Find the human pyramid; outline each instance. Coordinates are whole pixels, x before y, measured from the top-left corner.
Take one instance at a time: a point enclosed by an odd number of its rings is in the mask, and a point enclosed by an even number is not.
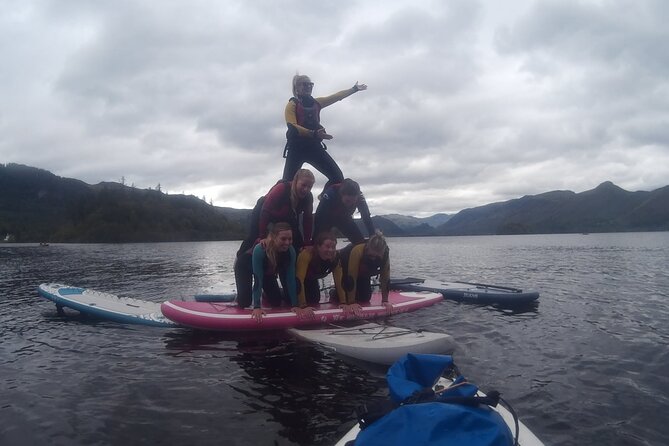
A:
[[[341,170],[329,154],[323,141],[332,139],[320,122],[320,110],[357,92],[366,90],[367,86],[356,82],[353,87],[328,96],[313,98],[312,93],[313,83],[308,76],[298,74],[292,79],[293,95],[286,106],[287,140],[284,156],[286,160],[282,178],[263,197],[259,198],[251,214],[248,235],[238,250],[234,267],[237,290],[237,302],[240,308],[254,307],[251,316],[260,323],[265,313],[261,305],[276,307],[287,305],[301,318],[314,318],[314,308],[320,304],[320,279],[332,274],[335,288],[330,294],[344,312],[359,316],[362,312],[360,303],[370,302],[372,291],[371,277],[379,275],[383,302],[388,313],[392,313],[392,305],[388,302],[389,278],[389,249],[381,232],[375,231],[368,206],[357,182],[343,176]],[[314,173],[301,167],[306,161],[328,178],[314,216],[312,188],[315,181]],[[369,236],[366,240],[352,218],[357,209],[360,213]],[[351,242],[346,247],[336,250],[337,238],[335,227]]]

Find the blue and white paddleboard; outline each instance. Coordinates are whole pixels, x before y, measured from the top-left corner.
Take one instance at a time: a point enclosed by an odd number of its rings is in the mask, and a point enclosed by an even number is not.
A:
[[[391,278],[390,285],[392,289],[411,291],[427,291],[440,293],[447,299],[464,302],[483,304],[518,305],[527,304],[538,299],[539,293],[535,291],[524,291],[520,289],[511,287],[497,285],[467,282],[451,282],[432,279],[408,278]]]
[[[236,285],[232,282],[219,282],[202,289],[194,295],[194,300],[200,302],[232,302],[236,300]]]
[[[179,325],[164,317],[161,311],[159,303],[130,298],[126,298],[89,289],[53,283],[39,285],[38,291],[40,295],[54,302],[58,306],[66,307],[76,310],[81,313],[118,322],[153,326],[170,327],[175,327]]]

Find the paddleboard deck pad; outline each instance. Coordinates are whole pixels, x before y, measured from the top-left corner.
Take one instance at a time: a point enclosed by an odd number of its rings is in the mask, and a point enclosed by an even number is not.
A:
[[[538,299],[539,293],[535,291],[524,291],[521,289],[510,287],[478,283],[464,282],[451,282],[432,279],[406,278],[402,279],[391,278],[391,282],[390,286],[394,289],[416,291],[428,291],[440,293],[447,299],[471,303],[511,305],[517,305],[526,304],[534,301]]]
[[[341,327],[335,326],[323,329],[303,329],[293,328],[288,330],[292,335],[299,339],[317,344],[343,355],[357,359],[374,363],[390,365],[408,353],[449,354],[453,352],[455,345],[453,338],[448,334],[414,330],[370,323],[349,327]]]
[[[362,313],[360,317],[347,313],[338,308],[338,304],[326,303],[321,304],[314,309],[315,318],[300,318],[288,308],[264,308],[265,314],[260,323],[251,317],[252,308],[240,308],[233,303],[217,302],[205,302],[172,300],[165,302],[161,305],[162,312],[166,317],[179,324],[193,328],[205,330],[230,331],[256,330],[272,330],[332,323],[336,323],[348,320],[367,319],[386,316],[386,308],[381,303],[381,292],[374,292],[369,303],[362,304]],[[388,300],[393,306],[393,314],[407,312],[435,304],[443,299],[442,295],[438,293],[421,291],[390,291]]]
[[[153,326],[170,327],[177,327],[176,323],[164,317],[160,309],[161,304],[138,299],[120,297],[113,294],[101,292],[89,289],[53,283],[43,283],[38,288],[38,292],[41,296],[53,301],[56,305],[73,309],[85,314],[118,322]]]

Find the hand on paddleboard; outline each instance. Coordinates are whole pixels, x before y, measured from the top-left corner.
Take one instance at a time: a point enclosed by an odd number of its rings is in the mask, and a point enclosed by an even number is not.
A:
[[[390,316],[391,315],[393,314],[393,305],[389,302],[383,302],[382,304],[386,309],[386,314]]]
[[[313,319],[315,318],[314,309],[315,308],[309,307],[302,308],[298,307],[293,307],[291,310],[297,314],[298,318],[303,319]]]
[[[257,322],[260,323],[262,322],[262,317],[266,314],[265,311],[260,308],[254,308],[251,314],[251,316],[254,320],[255,318]]]
[[[345,314],[349,314],[352,313],[356,316],[358,317],[362,317],[363,313],[362,308],[359,304],[355,303],[350,305],[344,304],[339,306],[340,310],[341,308]]]

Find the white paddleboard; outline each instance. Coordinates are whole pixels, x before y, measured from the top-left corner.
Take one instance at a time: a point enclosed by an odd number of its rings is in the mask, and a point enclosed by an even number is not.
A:
[[[518,434],[518,446],[544,446],[544,443],[537,437],[519,420],[518,425],[519,429]],[[516,432],[514,417],[502,404],[498,404],[497,407],[491,408],[499,413],[509,428],[513,436],[515,437],[515,430]],[[347,442],[355,439],[360,431],[359,425],[355,424],[334,446],[345,446]],[[443,386],[447,387],[451,385],[452,381],[446,378],[440,378],[436,386]],[[480,391],[476,395],[483,397],[486,395]]]
[[[372,323],[368,323],[349,328],[343,327],[334,327],[322,329],[300,329],[294,328],[287,330],[292,334],[300,339],[318,344],[346,356],[370,362],[390,365],[407,353],[448,354],[452,353],[455,347],[455,343],[452,337],[447,334],[422,331],[418,331]]]

